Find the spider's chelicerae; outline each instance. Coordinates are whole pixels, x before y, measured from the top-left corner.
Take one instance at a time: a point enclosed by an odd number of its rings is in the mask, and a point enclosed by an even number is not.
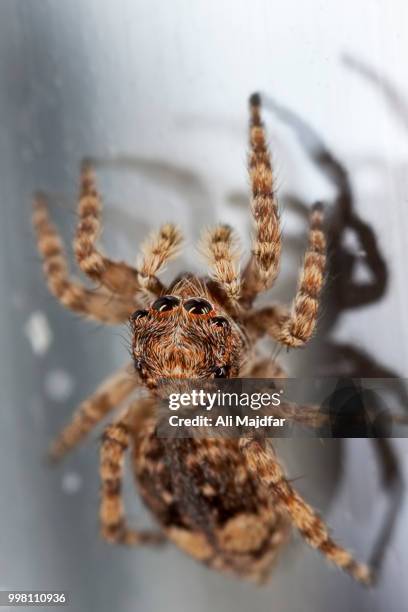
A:
[[[100,518],[102,535],[109,541],[132,545],[155,543],[167,538],[192,556],[211,567],[257,581],[264,580],[293,525],[309,544],[361,583],[370,583],[371,571],[332,539],[324,522],[303,499],[288,480],[270,443],[257,439],[168,439],[156,437],[157,382],[163,378],[260,377],[265,378],[286,376],[278,362],[256,357],[255,344],[265,334],[286,347],[303,347],[314,333],[325,267],[325,239],[322,229],[322,207],[312,207],[309,239],[295,299],[291,308],[275,305],[259,308],[253,306],[258,295],[271,287],[278,274],[281,252],[281,231],[270,157],[260,116],[260,98],[255,93],[250,100],[250,146],[249,169],[252,192],[251,205],[256,228],[252,254],[243,271],[239,271],[237,246],[231,228],[221,225],[206,233],[201,244],[210,270],[209,277],[199,278],[191,274],[183,274],[167,287],[156,276],[179,251],[182,236],[175,226],[167,223],[144,244],[138,268],[110,260],[99,251],[96,243],[100,229],[101,202],[90,165],[83,166],[79,202],[79,222],[73,247],[80,269],[98,284],[91,290],[70,278],[61,240],[49,219],[44,196],[35,198],[34,224],[49,288],[62,304],[76,312],[105,323],[118,324],[131,320],[133,364],[118,371],[85,401],[51,447],[51,457],[59,459],[79,442],[105,415],[139,387],[146,388],[104,432],[100,455],[101,493]],[[161,527],[157,532],[135,530],[127,525],[121,493],[124,455],[131,446],[134,473],[141,496]]]

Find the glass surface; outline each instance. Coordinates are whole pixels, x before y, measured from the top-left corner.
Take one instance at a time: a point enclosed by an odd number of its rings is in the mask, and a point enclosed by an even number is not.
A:
[[[272,299],[292,298],[306,237],[306,223],[293,202],[323,200],[334,208],[339,185],[309,157],[326,146],[348,170],[355,212],[372,227],[389,272],[387,288],[362,307],[322,316],[322,334],[310,350],[279,354],[292,374],[307,372],[311,354],[322,354],[324,339],[357,348],[392,375],[408,376],[408,320],[406,271],[408,122],[408,96],[406,74],[408,6],[403,0],[330,3],[270,0],[198,2],[145,0],[40,0],[2,0],[0,7],[0,289],[1,293],[0,444],[0,588],[68,591],[72,610],[167,612],[183,609],[193,612],[224,611],[403,611],[408,604],[407,497],[402,497],[378,588],[366,591],[334,569],[295,536],[266,587],[259,588],[207,570],[170,546],[162,550],[131,550],[107,545],[98,538],[98,431],[57,468],[50,468],[43,459],[50,439],[103,378],[128,359],[128,327],[109,328],[83,321],[62,308],[47,292],[30,225],[32,191],[42,188],[52,195],[52,214],[69,246],[76,222],[75,203],[80,159],[88,155],[100,159],[99,180],[105,203],[103,246],[111,256],[134,262],[146,232],[166,220],[178,221],[187,237],[185,252],[165,273],[167,279],[184,269],[204,270],[195,248],[201,229],[222,219],[235,227],[247,254],[250,248],[250,220],[246,163],[248,94],[259,89],[264,95],[267,126],[283,210],[284,249],[281,276]],[[337,538],[363,560],[368,558],[397,491],[383,488],[372,441],[280,440],[276,446],[299,490],[324,515]],[[343,229],[342,244],[353,254],[355,265],[345,272],[362,281],[371,278],[355,231]],[[136,496],[130,475],[126,475],[126,502],[130,520],[141,527],[151,520]],[[407,440],[392,440],[403,478],[407,476]],[[313,130],[300,126],[276,104],[292,111]],[[329,285],[335,288],[339,277],[331,277]],[[333,367],[343,365],[338,354]]]

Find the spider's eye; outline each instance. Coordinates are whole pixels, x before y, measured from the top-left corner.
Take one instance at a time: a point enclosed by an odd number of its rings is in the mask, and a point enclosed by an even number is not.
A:
[[[136,310],[131,316],[131,320],[133,321],[137,321],[142,318],[146,317],[148,315],[148,311],[146,310]]]
[[[152,306],[153,309],[159,312],[165,312],[170,311],[178,305],[180,301],[177,297],[171,296],[163,296],[155,301]]]
[[[206,300],[201,298],[191,298],[184,303],[185,310],[191,314],[198,315],[202,315],[210,313],[213,309],[212,305]]]
[[[221,366],[223,367],[216,367],[213,371],[214,378],[226,378],[228,374],[228,368],[225,366]]]
[[[225,328],[223,329],[229,328],[230,324],[226,318],[221,316],[213,317],[210,321],[213,326],[217,328]]]
[[[136,358],[134,361],[135,368],[139,373],[142,372],[143,367],[143,363],[141,359]]]

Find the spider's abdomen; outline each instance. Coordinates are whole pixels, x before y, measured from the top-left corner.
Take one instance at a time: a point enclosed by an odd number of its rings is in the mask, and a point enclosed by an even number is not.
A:
[[[146,422],[140,435],[135,441],[134,456],[134,469],[141,496],[162,527],[168,538],[190,555],[215,569],[224,570],[240,576],[260,581],[265,579],[281,545],[286,541],[289,530],[287,518],[274,504],[274,500],[263,491],[246,469],[238,444],[238,440],[222,438],[216,439],[201,439],[195,438],[171,439],[157,438],[155,434],[156,421],[152,419]]]

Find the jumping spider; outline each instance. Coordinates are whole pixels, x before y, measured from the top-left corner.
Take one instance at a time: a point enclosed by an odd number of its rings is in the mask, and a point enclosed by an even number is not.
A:
[[[291,526],[295,526],[309,545],[319,550],[329,560],[362,583],[370,583],[372,575],[367,566],[359,563],[332,539],[325,524],[288,481],[271,445],[263,439],[164,439],[156,436],[157,385],[160,378],[261,377],[285,377],[284,371],[277,362],[256,357],[255,344],[265,334],[286,347],[304,347],[315,330],[326,260],[322,207],[317,203],[312,209],[308,244],[296,295],[291,309],[278,305],[254,308],[255,297],[272,286],[278,274],[281,252],[281,231],[270,156],[260,115],[260,96],[255,94],[250,97],[250,144],[249,171],[252,190],[251,204],[256,230],[250,261],[240,274],[238,263],[239,256],[231,227],[221,225],[206,233],[201,244],[210,270],[210,277],[201,278],[185,273],[167,287],[156,277],[168,261],[178,253],[182,236],[176,226],[167,223],[146,241],[138,268],[106,258],[96,247],[101,221],[101,201],[90,164],[83,165],[79,201],[79,222],[74,243],[76,259],[81,270],[98,284],[91,290],[71,279],[59,235],[49,219],[44,195],[35,198],[34,223],[49,289],[64,306],[103,323],[118,324],[129,320],[132,333],[133,373],[127,366],[113,375],[82,405],[51,447],[51,458],[58,460],[76,445],[110,411],[141,385],[149,392],[132,402],[119,418],[104,430],[100,453],[101,497],[100,513],[101,533],[108,541],[134,545],[157,542],[167,538],[207,566],[260,582],[267,577],[279,550],[287,540]],[[161,532],[137,531],[127,525],[121,493],[124,456],[131,445],[135,478],[142,498],[160,524]]]

